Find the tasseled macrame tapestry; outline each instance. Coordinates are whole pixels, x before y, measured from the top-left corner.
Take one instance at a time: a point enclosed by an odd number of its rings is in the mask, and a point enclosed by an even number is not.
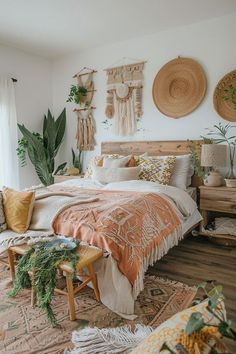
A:
[[[124,136],[127,135],[133,135],[137,130],[137,121],[142,115],[142,86],[144,62],[132,64],[106,69],[108,78],[107,81],[107,94],[105,115],[110,119],[114,117],[115,123],[115,134]]]
[[[93,115],[92,111],[95,108],[91,106],[93,98],[94,91],[93,73],[96,71],[92,70],[90,72],[81,74],[81,72],[74,76],[77,78],[77,83],[78,87],[83,87],[88,91],[84,97],[81,96],[81,109],[75,109],[77,116],[77,133],[76,131],[77,148],[80,151],[89,151],[94,150],[96,143],[95,138],[96,128],[96,124]],[[82,76],[86,78],[84,80]]]
[[[96,127],[94,118],[91,109],[89,109],[82,113],[82,111],[77,111],[77,120],[78,118],[77,127],[77,132],[76,136],[77,142],[77,149],[79,149],[79,151],[89,151],[94,150],[95,144],[96,144],[95,139]]]

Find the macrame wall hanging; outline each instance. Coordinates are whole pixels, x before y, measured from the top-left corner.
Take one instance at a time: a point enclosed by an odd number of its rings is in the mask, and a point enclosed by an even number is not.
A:
[[[127,135],[133,135],[137,130],[137,120],[141,118],[142,114],[142,87],[144,62],[138,62],[140,63],[129,64],[105,69],[107,76],[107,90],[106,109],[105,111],[106,117],[110,119],[114,117],[115,125],[115,134],[124,136]]]
[[[77,148],[81,151],[89,151],[94,150],[96,143],[95,138],[96,128],[96,124],[93,115],[93,111],[96,107],[92,106],[93,95],[96,90],[94,89],[93,74],[97,71],[85,67],[73,77],[77,79],[77,83],[78,93],[81,87],[83,92],[80,97],[80,101],[79,108],[75,108],[74,111],[77,115],[77,133],[76,131]]]

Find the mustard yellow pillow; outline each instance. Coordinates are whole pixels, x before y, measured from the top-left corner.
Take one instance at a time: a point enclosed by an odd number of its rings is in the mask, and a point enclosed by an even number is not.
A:
[[[3,202],[4,210],[7,226],[10,229],[18,233],[24,233],[28,229],[31,219],[34,205],[35,197],[35,192],[21,192],[8,188],[3,188]]]

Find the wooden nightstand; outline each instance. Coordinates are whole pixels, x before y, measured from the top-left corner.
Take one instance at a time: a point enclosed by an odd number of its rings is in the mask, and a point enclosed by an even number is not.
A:
[[[200,234],[212,238],[215,242],[226,245],[236,245],[236,236],[228,235],[221,235],[209,230],[205,230],[206,225],[216,216],[227,216],[231,217],[236,218],[236,188],[231,188],[223,186],[221,187],[216,187],[200,186],[200,211],[203,218],[200,225]]]
[[[72,176],[64,175],[54,175],[54,183],[57,183],[73,179],[77,179],[82,178],[85,176],[83,175]]]

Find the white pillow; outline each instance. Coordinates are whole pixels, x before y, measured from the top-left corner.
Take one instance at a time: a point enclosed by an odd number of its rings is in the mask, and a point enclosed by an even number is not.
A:
[[[176,156],[176,160],[175,164],[170,181],[169,185],[174,186],[181,189],[186,190],[189,185],[191,185],[191,176],[192,176],[194,172],[192,168],[191,167],[191,161],[189,153],[188,155],[184,155]]]
[[[139,175],[140,171],[140,166],[126,168],[128,167],[118,168],[108,168],[96,166],[94,166],[93,170],[92,179],[98,181],[103,184],[107,184],[108,183],[124,181],[133,180],[138,180]]]
[[[103,160],[103,167],[108,168],[113,168],[126,167],[126,165],[129,161],[131,159],[131,155],[127,156],[122,156],[114,159],[113,157],[104,157]]]

